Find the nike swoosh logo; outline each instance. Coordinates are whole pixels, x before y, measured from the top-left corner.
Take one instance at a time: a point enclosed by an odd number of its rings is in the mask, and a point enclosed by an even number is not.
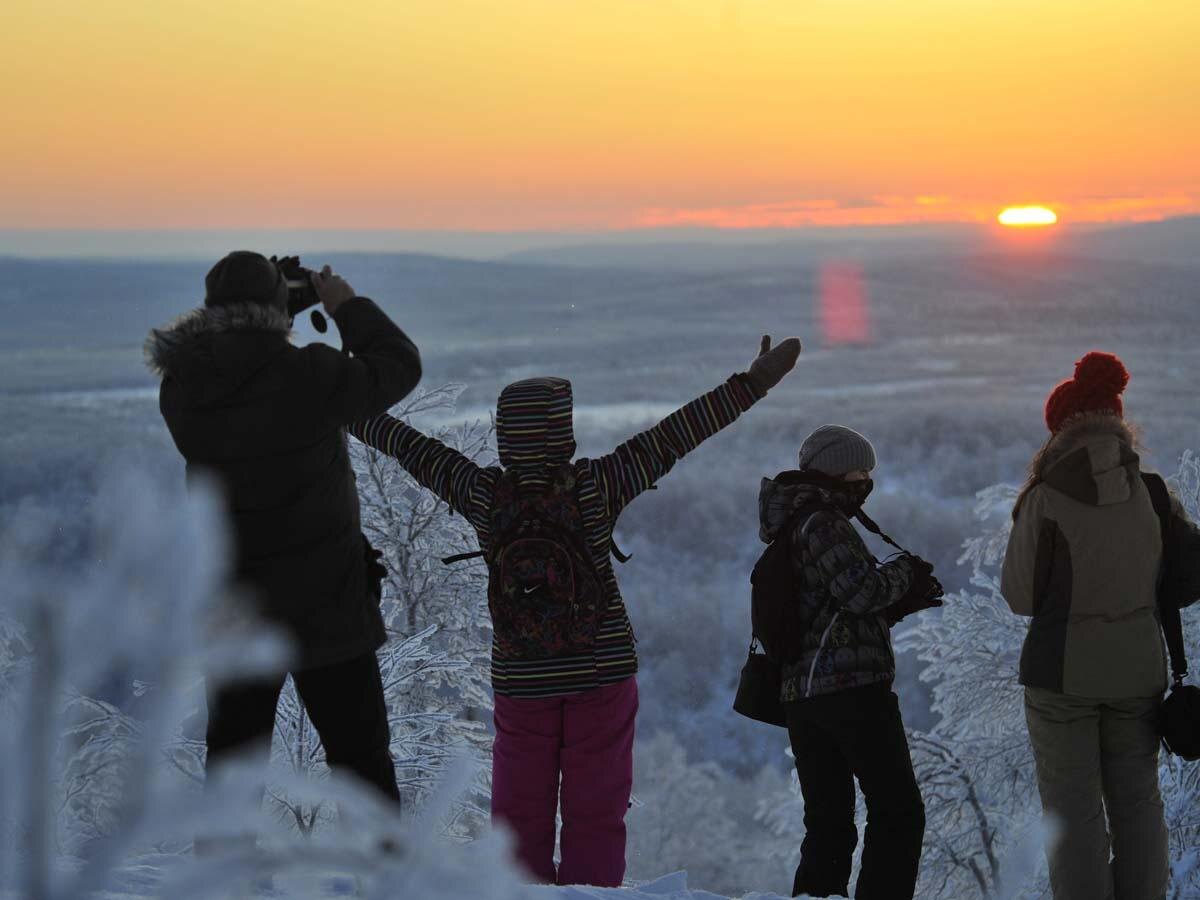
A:
[[[531,588],[524,588],[523,590],[526,595],[528,595],[537,591],[539,587],[535,587]]]

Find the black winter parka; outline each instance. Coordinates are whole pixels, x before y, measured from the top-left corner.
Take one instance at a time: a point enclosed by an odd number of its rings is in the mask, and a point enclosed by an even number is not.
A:
[[[414,345],[373,301],[359,297],[343,303],[334,316],[346,353],[320,343],[299,347],[290,343],[290,320],[281,309],[254,304],[196,308],[164,328],[152,330],[146,342],[148,365],[161,376],[160,411],[187,466],[188,479],[211,478],[223,492],[233,537],[236,579],[256,601],[257,612],[289,633],[299,654],[297,669],[331,665],[377,649],[386,638],[377,599],[368,586],[355,477],[348,456],[344,425],[384,412],[415,388],[421,374],[420,357]]]

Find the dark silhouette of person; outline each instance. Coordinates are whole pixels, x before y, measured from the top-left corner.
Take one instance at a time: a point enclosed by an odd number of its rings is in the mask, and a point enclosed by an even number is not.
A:
[[[764,542],[786,541],[797,586],[785,629],[773,637],[782,649],[782,699],[804,805],[805,834],[791,894],[817,897],[848,896],[853,853],[859,837],[855,822],[855,780],[864,796],[868,816],[854,897],[910,900],[915,893],[926,817],[893,684],[896,670],[890,628],[904,617],[941,604],[940,592],[930,564],[907,552],[880,564],[851,522],[855,519],[870,527],[862,507],[872,490],[876,458],[874,447],[862,434],[842,425],[825,425],[811,432],[799,450],[799,468],[763,480],[760,492],[760,536]]]
[[[344,351],[321,344],[292,345],[287,282],[274,262],[257,253],[238,251],[225,256],[207,273],[205,303],[163,328],[151,331],[146,343],[148,365],[161,376],[160,409],[176,445],[186,461],[189,482],[198,477],[212,479],[222,492],[232,533],[235,579],[259,617],[284,631],[293,640],[297,656],[291,671],[299,695],[319,735],[330,767],[352,773],[399,802],[382,683],[375,652],[386,640],[380,608],[378,565],[361,531],[359,503],[344,426],[384,412],[415,388],[422,372],[417,348],[374,302],[359,295],[327,266],[310,275],[313,288],[341,333]],[[285,672],[267,678],[209,686],[207,741],[209,774],[232,752],[267,753]]]

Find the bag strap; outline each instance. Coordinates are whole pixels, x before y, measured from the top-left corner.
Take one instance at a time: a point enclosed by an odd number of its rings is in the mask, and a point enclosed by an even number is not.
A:
[[[867,530],[897,550],[907,555],[911,555],[908,551],[883,531],[877,523],[860,508],[852,514]],[[813,503],[799,506],[777,535],[776,540],[781,536],[790,533],[796,521],[802,516],[809,516],[819,510],[828,507],[824,504]]]
[[[445,565],[451,565],[455,563],[475,558],[480,558],[485,556],[485,552],[481,550],[477,551],[457,554],[441,558],[441,562]]]
[[[1159,590],[1156,598],[1160,616],[1160,623],[1169,652],[1172,673],[1176,686],[1182,686],[1188,673],[1180,609],[1165,596],[1166,592]],[[1170,536],[1172,528],[1171,500],[1165,481],[1158,475],[1150,473],[1141,473],[1141,478],[1147,489],[1156,514],[1159,520],[1162,539],[1162,570],[1169,564],[1168,551],[1171,546]]]
[[[888,535],[881,530],[880,526],[860,507],[853,515],[866,529],[897,550],[906,555],[911,555],[905,548],[900,545]]]
[[[632,558],[632,554],[624,553],[617,544],[614,538],[610,537],[610,548],[612,556],[621,564],[625,564]]]
[[[827,505],[819,502],[810,502],[795,508],[785,523],[780,529],[771,543],[774,543],[785,537],[789,538],[797,523],[803,519],[806,523],[819,510],[831,508]]]

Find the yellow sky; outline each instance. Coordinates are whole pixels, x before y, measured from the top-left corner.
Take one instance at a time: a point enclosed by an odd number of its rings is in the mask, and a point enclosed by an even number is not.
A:
[[[988,218],[1007,203],[1054,203],[1064,221],[1200,213],[1200,3],[1190,0],[396,0],[390,2],[7,0],[0,9],[0,227],[256,227],[469,229],[606,228],[685,223],[742,226]]]

